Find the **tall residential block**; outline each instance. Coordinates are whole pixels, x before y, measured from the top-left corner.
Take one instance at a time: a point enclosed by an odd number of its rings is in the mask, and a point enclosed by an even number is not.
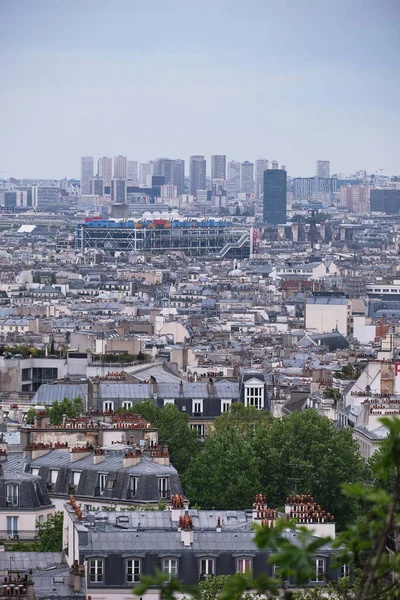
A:
[[[228,163],[227,176],[227,193],[230,198],[236,197],[240,189],[240,161],[231,161]]]
[[[287,174],[285,170],[279,169],[271,169],[264,172],[264,185],[263,208],[263,219],[265,223],[275,225],[286,223],[287,197]]]
[[[324,160],[317,160],[316,163],[316,176],[318,177],[325,178],[329,178],[330,176],[330,161]]]
[[[99,178],[103,179],[105,185],[109,187],[112,176],[112,159],[107,157],[102,157],[98,159],[98,167],[97,174]]]
[[[139,185],[143,186],[147,186],[148,175],[150,177],[153,173],[153,166],[152,162],[148,162],[146,163],[140,163],[139,166]]]
[[[206,161],[203,155],[194,155],[190,157],[190,194],[197,197],[197,190],[206,190]]]
[[[226,155],[211,155],[211,180],[216,179],[221,179],[226,180]]]
[[[174,185],[174,160],[167,158],[158,158],[155,162],[153,172],[154,176],[165,176],[165,184]]]
[[[127,163],[127,179],[136,182],[138,182],[138,161],[128,160]]]
[[[126,179],[127,175],[127,157],[125,156],[119,155],[114,157],[113,166],[113,178],[116,179]]]
[[[240,179],[240,190],[242,193],[251,194],[254,192],[254,164],[249,162],[250,161],[246,161],[241,164]]]
[[[182,159],[175,159],[174,164],[174,184],[177,188],[177,192],[178,196],[183,194],[185,190],[185,161]]]
[[[269,163],[268,159],[257,159],[255,165],[256,163],[255,171],[256,169],[256,176],[255,195],[257,199],[262,199],[263,195],[264,175],[264,171],[268,169]]]
[[[86,195],[90,193],[90,181],[94,175],[94,158],[92,157],[86,156],[81,158],[81,194]]]
[[[370,195],[371,189],[369,184],[361,184],[359,185],[346,185],[340,187],[340,203],[341,207],[347,209],[351,212],[360,213],[368,213],[370,209]]]

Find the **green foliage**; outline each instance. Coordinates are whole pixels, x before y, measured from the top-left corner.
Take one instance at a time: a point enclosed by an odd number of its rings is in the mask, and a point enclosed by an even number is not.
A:
[[[341,370],[334,371],[334,376],[340,379],[357,379],[360,374],[359,370],[354,367],[353,365],[349,364],[339,369]]]
[[[161,511],[165,511],[167,507],[167,503],[160,500],[158,503],[157,508],[157,510]]]
[[[186,471],[191,463],[200,451],[200,446],[196,431],[189,429],[188,422],[189,418],[187,414],[181,413],[175,405],[170,404],[160,408],[156,406],[150,401],[146,401],[135,404],[131,411],[142,416],[159,429],[159,438],[161,443],[168,445],[171,463],[176,468],[183,479]]]
[[[79,396],[72,399],[65,398],[60,402],[56,400],[49,409],[50,420],[51,424],[56,425],[61,424],[64,414],[69,418],[74,418],[84,414],[85,410],[84,403],[81,397]]]
[[[258,461],[252,440],[254,433],[254,422],[250,419],[254,416],[244,408],[246,417],[251,417],[247,421],[238,419],[236,413],[224,415],[215,420],[215,430],[207,440],[203,451],[196,456],[184,477],[184,488],[191,501],[200,504],[203,508],[230,509],[244,509],[250,507],[256,493],[260,492],[260,478]]]
[[[328,387],[324,389],[323,396],[325,398],[333,398],[337,400],[340,399],[340,393],[337,389]]]
[[[62,511],[58,511],[49,517],[45,523],[38,523],[37,525],[38,531],[34,542],[38,552],[62,552],[63,515]]]
[[[36,357],[40,358],[45,356],[45,351],[37,348],[26,345],[9,345],[4,347],[4,354],[7,358],[7,355],[12,355],[21,354],[24,358],[30,356]]]
[[[13,551],[28,552],[62,552],[63,514],[60,510],[59,511],[48,517],[47,521],[43,523],[36,522],[37,531],[34,541],[30,542],[20,542],[10,545],[10,549]]]
[[[34,424],[36,413],[35,409],[33,407],[29,409],[26,415],[26,423],[31,425]]]
[[[221,575],[217,576],[210,577],[203,581],[199,582],[199,589],[201,596],[201,600],[214,600],[219,597],[223,591],[225,591],[231,580],[230,576],[226,575]],[[247,592],[244,592],[237,596],[237,600],[261,600],[262,597],[258,594],[251,593]]]
[[[107,354],[97,354],[93,355],[93,360],[95,361],[109,363],[131,363],[135,361],[142,361],[149,360],[150,356],[141,352],[137,355],[124,352],[125,353],[111,354],[113,353]]]
[[[261,490],[267,497],[270,506],[279,506],[288,494],[299,492],[312,495],[325,510],[334,515],[339,529],[353,521],[358,513],[358,503],[356,498],[342,497],[340,488],[344,482],[353,483],[362,481],[365,470],[365,463],[359,453],[357,443],[353,440],[351,429],[337,429],[334,423],[312,410],[308,410],[294,413],[283,419],[274,419],[271,425],[267,427],[263,425],[256,430],[255,451],[260,460]]]
[[[249,575],[238,574],[230,577],[212,578],[191,592],[176,580],[168,582],[165,576],[158,571],[155,577],[147,576],[141,578],[141,584],[135,588],[134,595],[143,595],[150,587],[155,586],[161,590],[160,599],[172,600],[176,593],[186,593],[196,599],[246,600],[250,589],[268,599],[279,596],[289,600],[322,600],[326,598],[333,600],[400,600],[400,552],[387,553],[386,548],[388,537],[399,531],[400,523],[400,419],[396,417],[380,419],[391,433],[371,467],[375,484],[343,484],[344,498],[354,498],[363,506],[360,515],[334,540],[315,538],[305,528],[297,527],[295,521],[277,520],[274,528],[265,528],[255,524],[255,542],[259,549],[269,550],[267,564],[280,567],[273,579],[264,573],[253,578]],[[312,560],[328,541],[338,552],[333,567],[345,564],[350,565],[353,582],[347,578],[314,588],[300,589],[309,581],[313,568]],[[296,544],[292,544],[285,530],[296,527]],[[295,583],[297,589],[287,589],[285,582],[289,576]],[[386,491],[391,475],[394,475],[392,492]]]

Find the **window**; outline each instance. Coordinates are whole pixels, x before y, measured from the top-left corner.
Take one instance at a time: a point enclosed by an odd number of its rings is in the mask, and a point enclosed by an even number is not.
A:
[[[114,403],[111,401],[107,401],[103,402],[103,412],[109,412],[113,411],[114,407]]]
[[[39,476],[39,468],[31,468],[31,471],[32,475]]]
[[[198,436],[200,437],[204,437],[205,431],[205,425],[203,424],[191,424],[191,429],[195,430]]]
[[[313,567],[314,573],[311,579],[312,582],[323,582],[325,577],[325,561],[324,559],[316,558],[318,559],[313,559]]]
[[[251,570],[252,566],[252,562],[250,558],[238,558],[236,562],[236,572],[239,573],[249,573]]]
[[[130,476],[129,479],[129,483],[128,492],[129,492],[128,496],[131,498],[135,497],[137,489],[138,478],[133,476]]]
[[[215,560],[211,558],[205,558],[200,560],[200,575],[201,577],[205,577],[216,574],[215,573]]]
[[[264,407],[264,389],[262,385],[257,387],[245,387],[245,406],[254,406],[258,410],[262,410]]]
[[[203,400],[193,400],[193,406],[192,410],[193,414],[202,414],[203,412]]]
[[[57,481],[58,474],[58,470],[50,470],[50,483],[54,485]]]
[[[168,496],[168,478],[159,478],[158,481],[158,487],[160,498],[167,498]]]
[[[163,401],[164,406],[168,404],[175,404],[175,400],[173,399],[164,399],[164,403]]]
[[[31,378],[31,369],[29,368],[24,368],[26,369],[22,369],[22,381],[29,381]]]
[[[349,565],[347,564],[343,564],[340,568],[339,572],[339,576],[342,578],[345,577],[349,577],[350,571]]]
[[[18,535],[18,517],[12,516],[7,516],[7,531],[8,537],[14,537],[14,536]]]
[[[131,408],[132,406],[132,402],[130,401],[125,401],[122,403],[122,407],[126,410]]]
[[[139,582],[140,578],[141,570],[141,559],[128,559],[126,562],[126,581],[129,583],[135,583]]]
[[[71,481],[72,484],[77,487],[79,484],[81,473],[82,472],[72,472]]]
[[[6,487],[6,505],[9,506],[17,507],[19,504],[19,488],[17,484],[8,484]]]
[[[105,489],[107,477],[107,474],[100,473],[98,477],[98,483],[99,491],[100,495],[103,495]]]
[[[101,559],[90,559],[88,563],[88,567],[89,581],[93,583],[99,583],[104,581],[104,561]]]
[[[178,573],[178,560],[176,559],[163,559],[163,573],[169,575],[169,579],[174,578],[172,577],[177,577]]]
[[[227,412],[229,411],[231,406],[232,400],[221,400],[221,413]]]

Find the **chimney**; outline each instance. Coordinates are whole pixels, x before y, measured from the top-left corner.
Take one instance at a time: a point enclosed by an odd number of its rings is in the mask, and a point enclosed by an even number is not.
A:
[[[93,464],[96,465],[100,463],[105,461],[105,455],[103,450],[101,449],[96,449],[93,456]]]
[[[37,411],[35,417],[35,419],[34,424],[35,428],[45,428],[49,426],[50,424],[50,417],[47,413],[46,411]]]
[[[69,584],[75,593],[79,593],[81,589],[81,577],[84,576],[85,572],[84,566],[79,564],[76,559],[70,569],[70,579]]]
[[[140,450],[137,450],[133,452],[127,452],[124,457],[123,461],[123,465],[125,469],[126,468],[137,465],[140,461],[141,459],[141,455]]]
[[[221,522],[221,518],[219,515],[217,519],[217,524],[216,531],[220,533],[222,531]]]
[[[181,541],[184,546],[191,546],[193,543],[193,528],[192,517],[186,515],[179,518],[178,525],[181,531]]]
[[[92,454],[91,450],[86,446],[81,446],[83,447],[73,447],[70,452],[70,462],[72,463],[82,459]]]
[[[7,460],[7,450],[5,449],[0,449],[0,462]]]
[[[183,382],[181,379],[179,386],[179,393],[182,394],[183,394]]]
[[[210,377],[208,381],[207,387],[207,391],[209,396],[214,396],[214,386],[213,379]]]
[[[51,444],[34,443],[32,444],[28,444],[24,449],[24,458],[31,458],[32,461],[48,453],[53,449]]]

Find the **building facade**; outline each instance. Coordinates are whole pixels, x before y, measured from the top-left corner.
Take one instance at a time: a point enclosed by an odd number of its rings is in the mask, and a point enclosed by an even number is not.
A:
[[[287,174],[285,170],[278,170],[271,169],[264,172],[264,184],[263,207],[263,218],[265,223],[276,225],[286,223],[287,197]]]
[[[211,179],[219,179],[226,180],[226,155],[211,155]]]
[[[81,194],[84,195],[90,194],[90,181],[94,175],[94,158],[92,157],[86,156],[81,158]]]
[[[264,180],[264,172],[268,169],[269,165],[269,161],[266,159],[257,159],[255,165],[256,163],[256,171],[255,190],[255,194],[256,198],[261,199],[263,198]]]
[[[316,163],[316,176],[322,178],[329,178],[330,176],[330,161],[326,160],[317,160]]]
[[[206,161],[203,155],[194,155],[190,157],[190,194],[197,198],[197,190],[206,190]]]
[[[174,184],[177,188],[177,192],[178,196],[182,195],[185,190],[185,161],[182,159],[174,159],[174,173],[173,178]]]
[[[240,189],[241,193],[252,194],[254,191],[254,164],[248,161],[244,161],[246,162],[241,163],[240,176]]]
[[[126,179],[127,177],[127,157],[122,155],[117,155],[119,156],[114,156],[113,163],[113,177],[116,179]]]
[[[107,157],[103,157],[98,159],[98,169],[97,173],[100,178],[104,180],[104,185],[109,186],[112,176],[112,159]]]

